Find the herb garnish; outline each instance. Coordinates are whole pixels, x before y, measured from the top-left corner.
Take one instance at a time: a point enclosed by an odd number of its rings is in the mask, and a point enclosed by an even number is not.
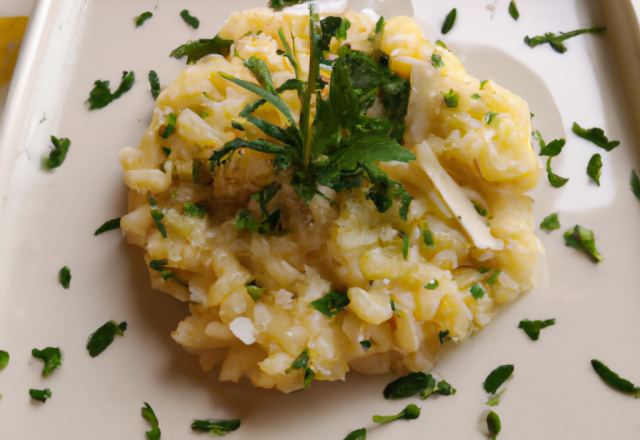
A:
[[[32,398],[33,399],[41,402],[44,403],[52,396],[52,393],[50,389],[47,388],[43,390],[31,389],[30,388],[29,393]]]
[[[430,230],[426,221],[423,224],[422,232],[423,237],[423,241],[426,247],[430,249],[436,248],[435,247],[435,242],[433,234]]]
[[[151,12],[144,12],[134,19],[135,25],[136,23],[136,28],[140,27],[146,20],[150,19],[153,15]]]
[[[472,202],[477,213],[482,216],[485,217],[486,217],[488,213],[486,208],[483,207],[478,203],[474,200],[472,200]],[[483,273],[485,272],[480,272]]]
[[[376,24],[375,31],[376,34],[378,34],[384,31],[384,27],[385,23],[384,16],[383,18],[381,15]]]
[[[513,373],[514,369],[513,365],[507,364],[509,365],[503,365],[498,367],[491,372],[486,379],[483,385],[486,392],[491,394],[495,394],[498,389]]]
[[[604,149],[608,152],[612,150],[617,147],[620,143],[620,141],[609,141],[605,135],[603,130],[599,128],[583,129],[578,124],[574,122],[572,129],[574,133],[583,138],[591,142]]]
[[[481,99],[481,96],[479,94],[475,93],[471,95],[471,98],[474,99]]]
[[[59,280],[62,286],[66,289],[68,289],[70,285],[71,275],[70,269],[66,266],[64,266],[59,272]]]
[[[444,330],[446,331],[439,331],[439,339],[441,346],[442,346],[446,339],[447,340],[448,340],[449,330]]]
[[[95,231],[93,235],[96,236],[108,231],[121,228],[120,227],[120,223],[121,219],[119,218],[115,218],[117,219],[113,219],[106,222]]]
[[[435,290],[439,285],[439,284],[438,280],[432,279],[428,284],[423,287],[427,290]]]
[[[602,263],[604,261],[596,250],[593,231],[576,224],[574,228],[564,233],[564,237],[566,245],[577,249],[586,252],[598,261]]]
[[[511,1],[508,8],[509,13],[513,19],[517,21],[520,15],[515,2],[516,1],[512,0]]]
[[[366,428],[363,428],[353,431],[346,436],[344,440],[366,440]]]
[[[372,345],[371,341],[367,340],[364,340],[359,342],[363,350],[363,351],[367,351]]]
[[[32,351],[32,356],[41,360],[44,362],[44,368],[43,366],[42,376],[45,377],[58,368],[61,364],[61,352],[59,348],[49,347],[42,350],[34,349]]]
[[[144,406],[141,411],[143,418],[151,423],[152,429],[146,432],[146,435],[149,440],[160,440],[161,432],[159,428],[159,423],[157,418],[153,410],[148,403],[144,402]]]
[[[10,359],[10,356],[8,352],[3,350],[0,350],[0,370],[4,369],[8,364]]]
[[[483,90],[484,86],[489,82],[489,79],[485,80],[484,80],[480,82],[480,86],[479,90]]]
[[[53,147],[48,158],[43,158],[42,164],[45,169],[49,171],[60,166],[64,161],[68,152],[71,143],[69,139],[65,138],[58,139],[54,136],[50,137]]]
[[[447,34],[452,28],[455,22],[457,13],[456,7],[449,12],[444,22],[441,30],[442,34]]]
[[[181,11],[180,15],[186,23],[194,29],[198,29],[200,24],[200,23],[199,19],[195,17],[190,15],[188,9],[187,11],[186,9]]]
[[[203,218],[207,215],[207,210],[205,206],[201,205],[194,204],[189,202],[184,202],[184,215],[195,218]]]
[[[245,286],[250,297],[256,302],[260,299],[264,292],[264,288],[262,287],[257,286],[256,281],[255,279],[245,284]]]
[[[487,112],[485,115],[484,120],[487,125],[490,125],[494,118],[499,115],[499,113],[493,112]]]
[[[168,139],[175,129],[177,122],[177,115],[171,112],[167,117],[165,121],[158,130],[158,135],[164,139]]]
[[[151,216],[163,238],[167,239],[167,232],[162,222],[164,215],[162,211],[158,206],[156,200],[152,196],[148,196],[148,200],[151,208]]]
[[[536,131],[536,138],[540,144],[541,150],[539,154],[541,156],[555,157],[560,154],[562,150],[566,143],[566,139],[557,139],[552,141],[548,144],[546,144],[541,135],[539,131]]]
[[[386,423],[395,420],[402,419],[409,420],[413,420],[419,418],[420,414],[420,408],[413,404],[408,404],[406,408],[397,415],[389,416],[383,416],[373,415],[373,423]]]
[[[281,10],[286,6],[292,6],[294,5],[303,3],[310,0],[271,0],[269,5],[272,9],[277,10]]]
[[[133,71],[129,72],[124,71],[121,82],[116,91],[112,94],[109,86],[111,82],[98,80],[94,83],[94,87],[91,91],[88,101],[90,105],[89,110],[99,109],[105,107],[113,101],[121,97],[121,96],[132,88],[135,79],[135,75]]]
[[[403,259],[406,261],[408,259],[410,247],[410,239],[409,234],[404,233],[404,235],[402,235],[403,240],[402,243],[402,251]]]
[[[607,28],[601,27],[595,28],[584,29],[563,33],[561,31],[560,35],[556,35],[553,33],[546,33],[542,36],[536,36],[532,38],[525,36],[524,42],[532,48],[545,43],[549,43],[554,50],[559,53],[565,53],[567,49],[563,42],[568,39],[585,33],[604,33]]]
[[[434,68],[439,69],[443,68],[445,65],[440,55],[439,55],[434,52],[431,57],[431,63]]]
[[[163,259],[161,260],[152,260],[149,265],[150,268],[159,272],[162,279],[166,281],[169,279],[172,279],[184,287],[188,288],[188,284],[181,281],[177,278],[174,272],[170,270],[165,267],[168,263],[168,259]]]
[[[489,435],[492,436],[492,440],[496,440],[497,437],[501,430],[501,422],[499,417],[494,411],[490,411],[487,417],[487,424]]]
[[[486,292],[479,283],[476,283],[471,286],[470,291],[470,292],[474,299],[478,300],[484,296]]]
[[[502,395],[506,390],[506,388],[505,387],[502,391],[495,395],[490,398],[491,399],[486,402],[486,405],[492,406],[497,406],[499,403]]]
[[[237,430],[240,426],[242,422],[238,419],[234,420],[224,420],[215,422],[210,420],[195,420],[191,425],[191,429],[198,431],[203,431],[211,433],[219,436]]]
[[[490,269],[486,267],[482,266],[477,269],[480,274],[484,274],[490,271]]]
[[[213,54],[219,54],[228,57],[231,45],[235,42],[232,40],[223,39],[217,35],[212,39],[201,39],[184,44],[175,49],[171,52],[170,56],[179,59],[180,59],[187,55],[187,64],[193,64],[197,61],[205,56]]]
[[[633,395],[637,398],[640,397],[640,387],[637,387],[629,381],[620,377],[619,375],[611,370],[599,360],[593,359],[591,363],[594,369],[604,382],[616,390],[621,392]]]
[[[451,89],[450,89],[449,93],[440,92],[444,94],[444,97],[445,103],[448,108],[455,108],[458,106],[459,102],[459,95]]]
[[[427,398],[433,394],[439,394],[444,396],[455,395],[457,390],[444,380],[439,381],[436,386],[436,380],[430,375],[428,375],[428,386],[424,389],[420,391],[420,398],[423,400]]]
[[[118,324],[114,321],[109,321],[102,326],[91,335],[86,347],[91,357],[95,357],[102,353],[113,341],[116,334],[124,337],[124,332],[127,328],[127,324],[125,321]]]
[[[421,399],[425,399],[430,395],[434,393],[445,395],[455,394],[456,390],[452,388],[450,384],[443,380],[436,385],[436,381],[431,374],[426,374],[422,372],[412,372],[405,376],[398,378],[387,385],[383,391],[384,399],[397,399],[409,397],[419,392]]]
[[[523,329],[525,333],[529,336],[531,340],[538,340],[540,332],[540,330],[547,327],[555,324],[555,318],[553,319],[545,320],[543,321],[539,320],[531,321],[527,319],[520,321],[518,328]]]
[[[285,374],[288,374],[295,370],[305,369],[304,382],[304,386],[308,387],[315,376],[315,372],[309,367],[310,359],[309,353],[309,349],[305,348],[292,363],[290,367],[286,371],[285,369]]]
[[[631,189],[634,195],[640,200],[640,181],[637,174],[636,174],[635,170],[632,170],[631,175],[630,181]]]
[[[491,285],[495,284],[496,281],[501,272],[502,271],[498,269],[494,271],[494,272],[487,280],[487,284]]]
[[[151,93],[154,99],[157,99],[159,94],[160,94],[161,89],[160,87],[159,78],[157,74],[154,70],[151,70],[148,75],[148,77],[150,84],[151,89]]]
[[[594,180],[599,187],[601,182],[599,181],[601,174],[602,163],[600,154],[594,154],[591,158],[588,164],[586,172],[588,176]]]
[[[565,185],[569,180],[569,178],[564,178],[557,175],[552,172],[551,165],[551,157],[548,158],[546,169],[547,169],[548,179],[551,185],[556,188],[559,188]]]
[[[561,227],[560,223],[558,219],[558,213],[553,213],[544,218],[540,225],[540,229],[543,230],[555,230],[560,228]]]
[[[321,298],[310,303],[310,307],[320,312],[328,318],[332,317],[344,309],[350,302],[350,301],[346,293],[330,289],[328,293]]]

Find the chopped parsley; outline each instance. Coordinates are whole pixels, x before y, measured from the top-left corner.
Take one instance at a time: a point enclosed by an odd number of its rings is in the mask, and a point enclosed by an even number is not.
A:
[[[161,260],[152,260],[149,265],[150,268],[159,272],[162,279],[166,281],[169,279],[173,279],[176,282],[184,287],[188,288],[188,285],[177,278],[174,272],[170,270],[165,267],[168,263],[168,259],[163,259]]]
[[[501,271],[501,270],[498,269],[494,271],[494,272],[487,280],[487,284],[492,285],[497,281],[497,277],[500,275]]]
[[[494,411],[490,411],[487,417],[487,426],[489,435],[492,437],[492,440],[496,440],[497,437],[501,430],[501,422],[499,417]]]
[[[162,149],[166,156],[169,157],[171,153],[171,149],[164,147],[162,147]]]
[[[199,178],[200,169],[202,165],[202,161],[199,159],[193,159],[192,162],[192,183],[194,184],[198,184],[200,183]]]
[[[471,98],[474,99],[481,99],[481,96],[479,94],[475,93],[471,95]]]
[[[282,42],[285,49],[283,56],[287,58],[291,64],[294,70],[296,80],[299,80],[299,69],[297,61],[295,55],[294,51],[292,51],[291,47],[286,39],[282,28],[278,29],[279,36]],[[293,35],[291,37],[295,49],[295,41]],[[344,20],[345,23],[348,23],[348,20]]]
[[[150,84],[151,89],[151,93],[154,99],[157,99],[161,91],[160,83],[159,82],[159,78],[157,74],[154,70],[151,70],[148,75],[148,77]]]
[[[420,398],[423,400],[427,398],[433,394],[439,394],[444,396],[455,395],[457,391],[456,389],[452,387],[449,383],[444,380],[439,381],[436,386],[436,382],[435,378],[431,377],[428,381],[428,386],[420,392]]]
[[[271,0],[269,6],[273,9],[277,10],[281,10],[286,6],[292,6],[294,5],[303,3],[310,0]]]
[[[640,200],[640,181],[637,174],[634,169],[633,171],[632,169],[630,181],[631,189],[634,195]]]
[[[263,287],[259,287],[256,283],[255,279],[245,284],[245,286],[250,297],[257,303],[257,302],[263,294],[265,289]]]
[[[350,433],[346,436],[344,440],[366,440],[366,428],[360,428],[362,429],[355,430]]]
[[[402,246],[402,252],[403,258],[404,260],[408,260],[409,253],[410,247],[410,239],[409,234],[404,233],[403,237]]]
[[[132,88],[135,79],[135,75],[133,71],[130,72],[124,71],[120,85],[112,95],[109,85],[111,82],[98,80],[94,83],[94,87],[91,91],[88,101],[90,105],[89,110],[99,109],[105,107],[112,102],[120,97]]]
[[[162,211],[158,206],[156,200],[152,196],[148,196],[148,200],[150,205],[151,211],[151,216],[163,238],[167,239],[167,232],[162,222],[164,215]]]
[[[455,22],[456,18],[457,12],[456,8],[453,8],[449,13],[446,18],[444,22],[441,30],[442,34],[447,34],[452,28]]]
[[[485,217],[487,217],[488,211],[487,213],[487,209],[483,207],[478,203],[474,200],[472,200],[472,202],[477,213],[482,216]]]
[[[242,210],[238,211],[235,222],[235,225],[240,231],[246,227],[249,231],[267,235],[279,232],[283,233],[287,231],[281,229],[280,218],[281,210],[278,209],[268,216],[263,216],[262,220],[258,221],[250,211]]]
[[[485,80],[484,80],[480,82],[480,86],[479,90],[484,90],[484,86],[489,82],[489,79]]]
[[[43,361],[44,363],[42,374],[43,378],[47,376],[56,369],[61,366],[61,360],[62,356],[59,348],[49,347],[42,350],[34,349],[32,351],[32,356]]]
[[[409,397],[419,392],[422,399],[426,399],[430,395],[434,393],[445,395],[455,394],[456,390],[449,384],[443,380],[436,385],[436,381],[431,374],[427,374],[420,372],[412,372],[407,375],[397,379],[388,384],[383,391],[383,396],[387,399],[397,399]]]
[[[524,42],[532,48],[542,44],[549,43],[554,50],[559,53],[565,53],[567,49],[563,42],[568,39],[585,33],[604,33],[607,28],[599,27],[595,28],[584,29],[563,33],[561,31],[560,36],[550,32],[540,36],[536,36],[532,38],[525,36]]]
[[[160,440],[161,432],[159,428],[159,423],[157,418],[153,410],[148,403],[144,402],[145,407],[142,407],[141,411],[143,418],[150,422],[152,428],[150,431],[146,431],[146,435],[149,440]]]
[[[10,356],[8,352],[3,350],[0,350],[0,370],[4,369],[8,364],[10,359]]]
[[[152,13],[147,11],[141,14],[134,19],[135,24],[137,29],[140,25],[141,27],[144,22],[153,17]]]
[[[402,419],[409,420],[413,420],[419,418],[420,414],[420,408],[413,404],[408,404],[405,409],[396,415],[390,416],[383,416],[373,415],[373,423],[386,423],[395,420]]]
[[[385,23],[384,17],[381,16],[378,20],[376,24],[375,31],[376,34],[383,32]]]
[[[637,398],[640,397],[640,387],[637,387],[629,381],[620,377],[619,375],[611,370],[599,360],[593,359],[591,362],[592,366],[601,379],[611,387],[618,391],[633,395]]]
[[[53,148],[50,153],[48,158],[44,158],[42,163],[44,168],[49,171],[60,166],[64,161],[68,152],[71,143],[69,139],[65,138],[58,139],[54,136],[51,136],[51,141],[53,145]]]
[[[438,280],[433,279],[423,287],[427,290],[435,290],[439,285],[439,284]]]
[[[517,21],[520,15],[515,2],[516,1],[512,0],[511,1],[508,8],[509,13],[512,18]]]
[[[560,228],[561,227],[560,223],[558,219],[558,213],[553,213],[544,218],[540,225],[540,229],[543,230],[555,230]]]
[[[232,128],[233,128],[240,131],[245,131],[245,130],[244,126],[237,122],[233,121],[231,123]]]
[[[439,331],[439,339],[441,346],[442,346],[446,339],[447,340],[448,340],[449,330],[444,330],[446,331]]]
[[[119,229],[120,227],[121,218],[118,218],[110,220],[107,221],[96,230],[93,235],[96,236],[108,231],[114,230],[115,229]]]
[[[423,237],[423,241],[426,247],[430,249],[436,248],[435,247],[435,242],[433,234],[430,230],[426,221],[423,224],[422,233]]]
[[[487,393],[494,394],[506,380],[510,378],[513,373],[514,369],[513,365],[507,364],[509,365],[503,365],[496,368],[488,375],[483,385],[483,387]]]
[[[523,329],[525,333],[529,336],[531,340],[538,340],[541,329],[554,325],[555,325],[555,318],[553,319],[545,320],[543,321],[539,320],[531,321],[527,319],[520,321],[518,328]]]
[[[195,218],[203,218],[207,215],[207,210],[205,206],[201,205],[194,204],[189,202],[184,202],[184,215]]]
[[[187,55],[187,64],[193,64],[197,61],[205,56],[213,54],[219,54],[224,56],[228,56],[230,52],[230,47],[235,41],[224,39],[217,35],[212,39],[201,39],[184,44],[175,49],[171,52],[170,57],[180,59]]]
[[[539,154],[541,156],[555,157],[560,154],[562,150],[566,143],[565,139],[557,139],[552,141],[548,144],[546,144],[541,135],[539,131],[536,131],[536,137],[540,144],[541,150]]]
[[[350,301],[346,293],[330,289],[330,291],[323,297],[310,303],[310,307],[320,312],[328,318],[332,317],[344,309],[350,302]]]
[[[71,278],[71,274],[70,269],[66,266],[64,266],[59,272],[59,280],[62,286],[66,289],[68,289],[70,285]]]
[[[186,9],[181,11],[180,15],[186,23],[194,29],[198,29],[200,25],[200,23],[199,19],[195,17],[190,15],[188,9],[187,11]]]
[[[241,422],[238,418],[234,420],[224,420],[215,422],[210,420],[196,420],[191,424],[191,428],[196,431],[203,431],[219,436],[223,435],[236,430],[241,426]]]
[[[394,299],[390,297],[390,304],[392,311],[395,315],[400,316],[400,315],[395,306],[395,301]]]
[[[167,117],[165,121],[158,130],[158,135],[164,139],[168,139],[170,135],[174,132],[177,121],[177,115],[171,112]]]
[[[308,387],[315,376],[315,372],[309,367],[310,359],[309,353],[309,349],[305,348],[292,363],[290,367],[286,371],[285,369],[285,374],[288,374],[295,370],[305,369],[304,382],[304,386]]]
[[[599,187],[601,182],[599,181],[601,174],[602,162],[600,154],[594,154],[591,158],[588,164],[586,172],[588,176],[592,178]]]
[[[434,68],[438,69],[442,69],[445,65],[440,55],[439,55],[434,52],[431,57],[431,63]]]
[[[592,231],[577,224],[574,228],[564,233],[564,237],[566,245],[585,252],[592,256],[596,260],[601,263],[604,261],[599,254],[596,248],[594,235]]]
[[[476,283],[471,286],[470,291],[470,292],[474,299],[478,300],[484,296],[486,292],[483,288],[479,283]]]
[[[491,112],[487,112],[485,115],[484,120],[487,125],[490,125],[495,117],[499,115],[499,113]]]
[[[47,388],[43,390],[31,389],[30,388],[29,393],[32,399],[45,403],[49,397],[50,399],[52,395],[52,394],[51,390]]]
[[[546,166],[548,177],[548,179],[551,185],[555,188],[559,188],[565,185],[569,180],[569,178],[564,178],[557,175],[552,172],[551,165],[551,157],[549,157],[547,161],[547,166]]]
[[[102,353],[113,341],[116,334],[124,337],[124,332],[127,328],[127,324],[125,321],[118,324],[114,321],[109,321],[102,326],[91,335],[86,347],[91,357],[95,357]]]
[[[486,402],[486,405],[491,406],[497,406],[499,403],[502,395],[506,390],[506,388],[505,387],[502,391],[496,394],[490,398],[491,399]]]
[[[490,271],[490,269],[486,267],[482,266],[477,269],[480,274],[484,274]]]
[[[447,46],[446,45],[443,41],[440,40],[436,40],[435,45],[447,50],[448,50]]]
[[[444,97],[445,103],[448,108],[455,108],[458,106],[459,102],[459,95],[451,89],[450,89],[449,93],[440,92],[444,94]]]
[[[599,128],[583,129],[578,124],[574,122],[572,129],[574,133],[583,138],[593,143],[609,152],[621,144],[619,141],[609,141],[605,135],[603,130]]]
[[[359,342],[363,350],[363,351],[367,351],[372,345],[371,341],[367,340],[364,340]]]

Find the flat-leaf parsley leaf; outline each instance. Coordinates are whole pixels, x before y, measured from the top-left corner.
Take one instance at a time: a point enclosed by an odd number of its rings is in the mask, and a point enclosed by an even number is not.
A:
[[[518,328],[523,329],[525,333],[529,336],[531,340],[538,340],[540,332],[540,330],[547,327],[555,324],[555,319],[543,320],[545,321],[538,320],[532,321],[525,319],[520,322]]]
[[[71,143],[69,139],[65,138],[58,139],[54,136],[50,137],[53,147],[48,158],[43,159],[43,167],[48,170],[51,170],[60,166],[64,161],[68,152]]]
[[[152,429],[146,432],[146,437],[147,435],[148,440],[160,440],[161,432],[159,428],[159,423],[157,418],[153,410],[148,403],[144,402],[144,406],[141,411],[143,418],[150,422]]]
[[[569,180],[569,178],[564,178],[557,175],[552,172],[551,165],[551,157],[548,158],[546,169],[547,169],[548,179],[551,185],[555,188],[559,188],[565,185]]]
[[[99,109],[105,107],[112,102],[120,97],[132,88],[135,79],[135,75],[133,71],[130,72],[124,71],[120,85],[112,95],[109,85],[111,82],[98,80],[95,82],[94,87],[91,91],[88,101],[90,105],[89,110]]]
[[[593,143],[609,152],[615,148],[620,145],[620,141],[609,141],[605,135],[603,130],[599,128],[584,129],[574,122],[572,129],[574,133],[583,138]]]
[[[457,13],[456,7],[449,12],[444,22],[441,30],[442,34],[447,34],[452,28],[455,22]]]
[[[588,176],[592,178],[599,187],[601,182],[599,181],[601,174],[602,162],[600,154],[594,154],[591,158],[588,164],[586,172]]]
[[[86,347],[91,357],[95,357],[102,353],[113,341],[116,334],[124,337],[124,332],[127,328],[127,323],[125,322],[118,324],[114,321],[109,321],[102,326],[91,335]]]
[[[32,356],[41,360],[44,362],[44,368],[43,366],[42,376],[45,377],[58,368],[61,364],[61,353],[60,348],[52,347],[48,347],[42,350],[34,349],[32,351]]]
[[[635,170],[632,170],[631,175],[630,181],[631,189],[634,195],[640,200],[640,181],[637,174]]]
[[[561,227],[560,223],[558,219],[558,213],[553,213],[544,218],[540,225],[540,229],[543,230],[555,230],[560,228]]]
[[[147,11],[141,14],[134,19],[135,24],[137,29],[140,25],[141,27],[144,22],[153,17],[152,13]]]
[[[419,418],[420,414],[420,408],[413,404],[409,404],[399,414],[391,416],[383,416],[373,415],[373,423],[386,423],[395,420],[402,419],[409,420],[413,420]]]
[[[320,312],[328,318],[332,317],[344,309],[350,302],[350,301],[346,293],[330,289],[330,291],[323,297],[310,303],[310,307]]]
[[[586,252],[599,262],[603,263],[603,260],[596,249],[593,231],[576,224],[574,228],[564,233],[564,237],[566,245],[577,249]]]
[[[117,218],[115,219],[109,220],[107,221],[96,230],[93,235],[96,236],[108,231],[116,229],[119,229],[120,227],[121,218]]]
[[[511,1],[508,8],[509,13],[513,19],[517,21],[520,15],[515,2],[516,1],[512,0]]]
[[[31,389],[30,388],[29,393],[32,398],[33,399],[41,402],[44,403],[52,396],[52,393],[50,389],[47,388],[43,390]]]

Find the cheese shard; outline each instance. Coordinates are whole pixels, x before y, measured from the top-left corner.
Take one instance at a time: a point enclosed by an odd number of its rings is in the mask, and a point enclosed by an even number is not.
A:
[[[505,249],[503,240],[496,238],[491,234],[490,229],[486,224],[484,218],[477,213],[472,203],[453,179],[441,165],[431,147],[426,140],[415,146],[412,150],[417,157],[416,162],[427,175],[448,207],[454,214],[471,239],[474,245],[480,249],[487,249],[499,251]]]
[[[245,317],[237,317],[229,324],[229,328],[234,335],[244,343],[248,345],[254,344],[256,340],[255,336],[256,330],[252,322],[249,318]]]

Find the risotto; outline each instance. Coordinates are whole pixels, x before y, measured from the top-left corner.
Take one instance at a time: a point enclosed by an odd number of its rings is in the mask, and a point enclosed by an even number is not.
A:
[[[412,19],[398,16],[385,22],[350,10],[310,20],[310,16],[264,8],[234,13],[212,43],[217,53],[201,57],[158,95],[151,125],[137,148],[125,148],[119,156],[130,192],[129,213],[120,220],[129,242],[143,247],[153,287],[189,303],[190,315],[173,331],[172,338],[199,358],[203,371],[217,370],[221,381],[237,381],[245,375],[256,386],[290,392],[309,386],[312,380],[343,380],[350,369],[368,374],[430,370],[443,343],[464,341],[486,325],[502,306],[533,287],[537,277],[537,259],[542,247],[535,235],[528,192],[538,181],[538,163],[530,144],[530,114],[526,102],[493,82],[472,78],[444,44],[427,42]],[[377,144],[367,137],[381,125],[388,128],[376,139],[394,154],[373,156]],[[383,77],[374,85],[361,85],[363,68]],[[319,75],[312,70],[316,39],[321,40]],[[291,146],[309,143],[313,149],[301,157]],[[350,123],[350,97],[354,95],[357,121]],[[313,156],[322,139],[335,146]]]

